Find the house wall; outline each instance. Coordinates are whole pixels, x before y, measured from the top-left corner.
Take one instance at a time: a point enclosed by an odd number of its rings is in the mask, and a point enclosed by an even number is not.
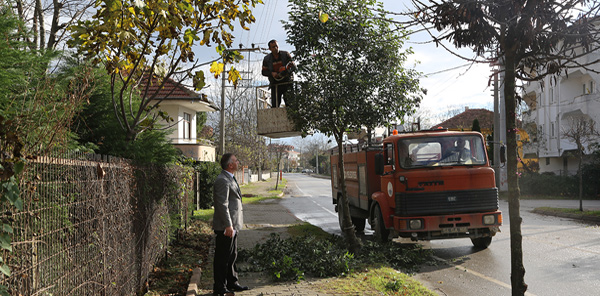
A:
[[[175,147],[182,151],[183,154],[187,156],[195,159],[201,161],[216,161],[216,149],[213,145],[191,144],[174,144]]]
[[[175,124],[171,132],[168,136],[174,144],[196,143],[197,134],[196,127],[196,111],[182,106],[176,105],[165,104],[160,106],[161,110],[168,113],[170,117],[174,119],[175,122],[170,122],[171,125]],[[187,113],[191,115],[191,139],[184,139],[184,113]],[[168,123],[162,120],[160,124],[167,125]]]
[[[550,157],[540,158],[540,172],[551,173],[558,175],[564,175],[566,174],[571,175],[575,175],[578,170],[578,159],[574,157],[570,156],[568,157]]]

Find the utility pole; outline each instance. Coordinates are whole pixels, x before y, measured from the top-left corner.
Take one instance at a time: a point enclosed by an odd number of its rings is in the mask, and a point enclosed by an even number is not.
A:
[[[493,144],[493,167],[495,171],[495,179],[496,185],[499,189],[500,179],[500,173],[499,169],[500,165],[500,140],[500,119],[499,104],[499,100],[498,89],[499,91],[498,82],[498,73],[496,70],[492,70],[496,73],[493,74],[493,89],[494,109],[494,113]]]
[[[316,174],[319,174],[319,159],[318,161],[319,149],[317,145],[316,154],[316,168],[315,170]]]
[[[224,66],[224,70],[221,74],[222,78],[221,101],[220,126],[220,136],[219,155],[223,155],[225,152],[225,63]]]
[[[224,61],[224,66],[222,75],[221,100],[220,128],[220,143],[219,148],[220,152],[219,154],[221,155],[225,153],[225,97],[226,79],[225,74],[226,76],[226,65]],[[226,51],[251,52],[261,50],[261,47],[254,48],[254,43],[252,48],[241,48],[242,46],[240,43],[240,49],[233,50],[231,49]]]

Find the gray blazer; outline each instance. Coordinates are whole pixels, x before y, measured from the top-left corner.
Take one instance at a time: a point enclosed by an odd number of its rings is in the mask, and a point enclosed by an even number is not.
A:
[[[231,226],[236,230],[241,230],[243,226],[243,210],[242,205],[241,192],[238,185],[232,177],[224,170],[218,175],[214,183],[213,194],[214,209],[213,226],[213,230],[218,231],[224,231],[226,227]]]

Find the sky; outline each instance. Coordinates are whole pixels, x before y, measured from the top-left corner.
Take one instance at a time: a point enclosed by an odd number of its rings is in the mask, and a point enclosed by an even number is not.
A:
[[[453,109],[476,108],[493,109],[492,89],[488,85],[491,68],[484,64],[471,64],[449,53],[443,48],[427,42],[431,38],[425,33],[418,33],[410,36],[410,40],[404,44],[413,48],[414,54],[410,57],[406,67],[413,68],[427,76],[420,79],[421,87],[428,90],[421,103],[421,110],[428,114],[443,114]],[[285,50],[293,53],[294,48],[286,42],[287,37],[281,21],[288,19],[288,0],[263,0],[264,4],[260,4],[252,11],[257,21],[249,25],[250,31],[238,29],[234,31],[234,48],[238,48],[240,43],[247,49],[253,44],[258,47],[267,48],[267,42],[272,39],[278,40],[280,50]],[[411,5],[410,1],[404,0],[380,0],[383,4],[385,10],[397,12],[406,12]],[[262,59],[268,51],[252,53],[248,56],[257,74],[260,69]],[[218,57],[213,48],[202,48],[200,54],[207,60]],[[468,48],[459,51],[463,56],[472,57],[475,55]],[[208,97],[216,103],[220,102],[220,97],[212,97]],[[262,77],[265,85],[268,84],[266,77]],[[208,93],[218,93],[213,91]]]
[[[467,106],[471,108],[485,108],[489,109],[493,108],[492,91],[488,84],[489,77],[491,70],[489,66],[484,64],[471,64],[454,56],[441,47],[437,47],[430,43],[422,44],[431,38],[425,33],[412,34],[405,46],[412,46],[414,53],[406,65],[428,76],[421,79],[421,87],[427,89],[427,93],[424,97],[421,106],[433,111],[434,113],[443,112],[450,108],[463,108]],[[272,39],[278,40],[280,50],[293,52],[294,48],[286,42],[286,33],[281,22],[288,19],[288,0],[263,0],[264,4],[260,4],[252,11],[257,21],[249,26],[250,31],[238,29],[234,30],[236,49],[241,43],[245,47],[250,47],[252,43],[259,47],[267,48],[267,42]],[[410,1],[386,0],[380,0],[387,11],[403,12],[411,5]],[[257,64],[256,71],[260,69],[260,62],[266,52],[249,54],[250,61]],[[202,54],[217,57],[213,47],[203,49]],[[465,56],[472,57],[473,53],[467,48],[460,51]]]

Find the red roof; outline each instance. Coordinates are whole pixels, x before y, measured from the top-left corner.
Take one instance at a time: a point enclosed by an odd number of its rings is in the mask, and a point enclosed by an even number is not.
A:
[[[163,87],[159,89],[160,85],[159,80],[154,76],[148,89],[148,95],[145,97],[152,97],[156,92],[156,97],[153,99],[198,99],[202,96],[188,89],[180,83],[175,82],[172,78],[165,79]],[[146,91],[146,80],[142,80],[139,88],[142,92]]]
[[[451,130],[459,130],[470,131],[472,127],[474,119],[478,119],[481,130],[487,130],[492,131],[494,126],[494,112],[490,111],[486,109],[466,109],[465,111],[439,124],[432,127],[433,130],[439,127],[445,128]],[[517,127],[521,126],[521,121],[517,119]]]
[[[478,120],[481,129],[493,130],[494,118],[494,113],[486,109],[468,109],[463,112],[439,124],[432,127],[434,129],[440,127],[455,130],[461,130],[470,131],[472,127],[474,119]]]
[[[176,100],[191,101],[189,102],[198,101],[204,102],[217,111],[219,108],[211,101],[204,96],[190,90],[185,86],[180,83],[175,81],[171,78],[165,79],[164,84],[161,89],[159,80],[155,77],[153,77],[146,96],[144,97],[151,97],[156,94],[153,100],[161,100],[165,101]],[[142,96],[146,89],[146,80],[142,80],[139,87]]]

